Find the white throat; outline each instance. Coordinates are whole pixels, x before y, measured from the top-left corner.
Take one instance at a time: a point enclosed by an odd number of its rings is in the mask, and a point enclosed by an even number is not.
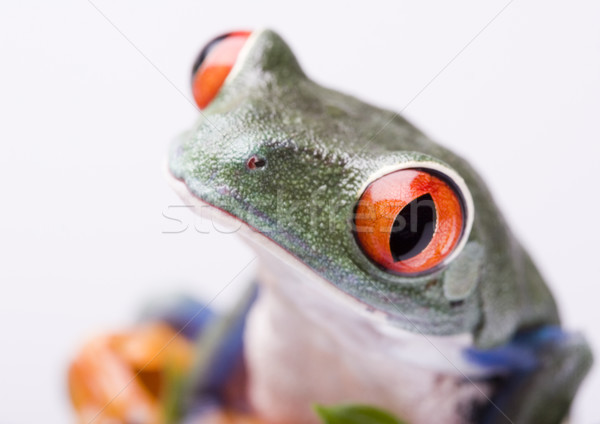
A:
[[[249,316],[245,338],[246,358],[250,378],[249,393],[252,404],[268,422],[287,422],[310,423],[316,422],[312,407],[315,403],[328,404],[351,403],[372,404],[394,412],[407,422],[465,423],[465,407],[484,400],[490,389],[484,384],[472,383],[485,372],[463,360],[462,352],[472,341],[469,334],[442,337],[411,333],[377,319],[371,319],[366,312],[362,314],[349,306],[344,296],[338,296],[334,289],[328,289],[303,269],[292,266],[259,247],[258,252],[262,262],[259,273],[261,289],[258,299]],[[432,410],[440,412],[433,421]]]

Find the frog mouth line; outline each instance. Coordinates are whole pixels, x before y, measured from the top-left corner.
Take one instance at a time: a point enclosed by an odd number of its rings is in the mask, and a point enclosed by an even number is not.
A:
[[[171,185],[182,199],[195,203],[199,202],[201,207],[208,207],[211,212],[210,218],[217,222],[225,224],[225,225],[235,223],[239,228],[248,230],[242,232],[242,236],[247,238],[249,232],[269,241],[273,243],[290,255],[296,257],[296,255],[291,252],[267,234],[235,215],[206,198],[195,193],[190,189],[183,178],[176,177],[169,170],[168,175]],[[233,199],[240,205],[248,210],[260,220],[275,228],[275,221],[243,199],[237,192],[228,187],[223,185],[213,191],[219,196],[226,197]],[[295,244],[311,254],[315,255],[319,252],[310,249],[299,237],[287,231],[285,233],[290,242]],[[178,186],[183,186],[185,190],[176,188]]]
[[[284,256],[289,263],[289,258],[292,258],[296,265],[301,265],[308,270],[316,277],[326,282],[328,286],[335,287],[334,283],[319,274],[309,266],[305,264],[302,260],[283,246],[278,242],[252,225],[241,219],[235,215],[210,201],[199,196],[190,190],[184,179],[176,176],[167,168],[167,178],[171,187],[172,187],[181,199],[193,206],[201,206],[195,210],[209,209],[210,213],[210,219],[228,226],[238,228],[239,235],[253,246],[262,248],[279,257]],[[305,245],[293,234],[287,233],[290,240],[295,243]],[[231,196],[233,194],[224,187],[219,190],[219,194]],[[252,209],[252,207],[237,196],[232,196],[242,205]],[[269,219],[261,213],[257,213],[258,217],[266,221]],[[350,295],[355,301],[367,306],[358,299]]]

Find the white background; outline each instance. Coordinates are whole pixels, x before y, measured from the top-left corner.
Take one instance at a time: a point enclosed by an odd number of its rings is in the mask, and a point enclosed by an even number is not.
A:
[[[219,2],[95,1],[96,5],[122,33],[118,32],[87,0],[59,0],[55,1],[3,2],[0,8],[0,348],[0,420],[1,424],[72,421],[65,392],[65,366],[83,340],[95,331],[119,328],[131,321],[146,298],[183,290],[212,297],[252,259],[252,254],[231,235],[186,233],[178,235],[162,234],[172,225],[161,216],[169,205],[180,203],[164,181],[160,165],[170,139],[191,124],[198,114],[186,99],[190,65],[204,42],[223,31],[268,26],[280,32],[291,45],[309,76],[320,82],[396,110],[401,110],[427,133],[467,157],[485,177],[512,226],[542,268],[557,297],[568,328],[584,330],[599,353],[600,345],[598,187],[600,88],[600,3],[514,0],[495,18],[507,1],[345,2]],[[599,368],[587,380],[576,405],[574,423],[598,424]],[[251,274],[251,268],[242,273],[216,302],[222,307]]]

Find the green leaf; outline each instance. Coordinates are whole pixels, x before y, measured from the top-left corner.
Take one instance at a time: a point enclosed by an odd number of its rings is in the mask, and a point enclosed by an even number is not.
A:
[[[406,424],[405,422],[395,417],[391,414],[375,407],[364,405],[343,405],[327,407],[320,405],[315,405],[314,409],[321,419],[323,424]]]

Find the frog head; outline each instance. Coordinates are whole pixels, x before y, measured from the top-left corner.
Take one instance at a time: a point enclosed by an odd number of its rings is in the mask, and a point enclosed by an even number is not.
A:
[[[463,158],[434,142],[397,113],[387,111],[315,83],[305,75],[287,44],[274,31],[235,32],[215,39],[203,51],[193,71],[193,91],[201,112],[198,121],[172,145],[169,157],[169,170],[177,190],[186,198],[212,207],[222,216],[242,222],[255,242],[315,277],[308,281],[320,281],[363,311],[409,331],[435,335],[472,333],[480,346],[491,346],[504,342],[519,328],[557,321],[556,307],[542,279],[525,251],[514,238],[481,178]]]

